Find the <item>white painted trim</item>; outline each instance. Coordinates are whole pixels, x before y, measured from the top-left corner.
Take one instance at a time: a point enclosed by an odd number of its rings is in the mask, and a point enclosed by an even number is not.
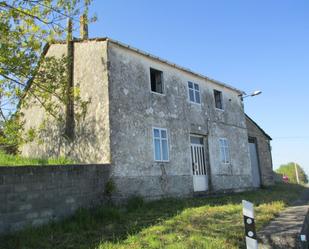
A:
[[[219,140],[219,149],[220,157],[220,161],[222,164],[229,165],[231,164],[231,160],[230,145],[229,140],[226,138],[220,137]],[[229,156],[229,161],[226,161],[225,159],[224,163],[221,159],[221,140],[223,140],[227,142],[227,146],[224,146],[224,148],[226,148],[227,148]],[[226,154],[225,149],[224,150],[224,157],[226,160]]]
[[[200,106],[201,106],[201,88],[199,83],[196,83],[192,81],[188,80],[187,83],[187,99],[190,104],[194,104]],[[191,101],[190,96],[190,92],[189,83],[190,81],[193,85],[193,88],[194,100],[196,100],[195,92],[198,92],[199,94],[200,99],[200,103],[193,101]],[[194,89],[194,84],[197,84],[199,88],[199,90],[198,91]]]
[[[170,156],[169,149],[170,151],[169,141],[169,137],[167,128],[154,127],[153,125],[152,130],[153,146],[153,157],[155,162],[170,162]],[[166,140],[167,142],[167,154],[168,160],[156,160],[155,155],[155,143],[154,130],[157,129],[160,131],[160,147],[161,159],[163,155],[162,150],[162,140]],[[166,139],[161,137],[161,130],[165,131],[166,133]]]

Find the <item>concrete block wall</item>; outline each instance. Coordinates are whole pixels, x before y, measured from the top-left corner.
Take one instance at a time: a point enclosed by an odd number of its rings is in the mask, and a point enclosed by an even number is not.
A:
[[[90,207],[101,203],[104,199],[104,188],[110,176],[110,165],[75,165],[53,166],[31,166],[9,167],[0,167],[0,233],[7,233],[19,230],[28,225],[33,226],[41,225],[51,221],[57,220],[73,214],[78,208],[85,207]]]

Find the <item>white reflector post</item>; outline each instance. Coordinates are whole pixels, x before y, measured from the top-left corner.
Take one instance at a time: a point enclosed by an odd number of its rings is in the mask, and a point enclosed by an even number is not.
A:
[[[245,229],[246,243],[246,248],[249,249],[258,249],[257,237],[256,233],[254,217],[254,208],[253,203],[244,200],[242,201],[243,209],[243,216]]]

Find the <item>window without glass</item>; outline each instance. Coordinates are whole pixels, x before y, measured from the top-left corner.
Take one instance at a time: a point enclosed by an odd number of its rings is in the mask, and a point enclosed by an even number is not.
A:
[[[220,149],[220,158],[221,162],[226,164],[230,163],[230,158],[229,149],[228,140],[225,138],[221,138],[219,139]]]
[[[215,106],[218,110],[219,109],[223,110],[222,95],[222,92],[220,91],[214,90],[214,92]]]
[[[200,104],[200,92],[199,85],[195,83],[191,82],[188,82],[188,89],[189,97],[190,101],[196,103]]]
[[[167,161],[169,160],[168,141],[167,133],[167,129],[155,128],[153,128],[153,133],[154,151],[154,157],[155,161]]]
[[[152,68],[150,68],[150,74],[151,86],[151,90],[152,92],[156,92],[162,94],[163,94],[163,75],[162,71],[157,70]]]

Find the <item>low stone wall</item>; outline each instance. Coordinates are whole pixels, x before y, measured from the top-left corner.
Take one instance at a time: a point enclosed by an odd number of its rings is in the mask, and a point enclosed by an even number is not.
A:
[[[28,225],[35,226],[43,224],[53,220],[57,220],[73,214],[78,208],[85,207],[90,207],[101,203],[104,199],[104,188],[110,176],[110,165],[65,165],[63,166],[32,166],[10,167],[0,167],[0,233],[5,233],[18,230]]]

